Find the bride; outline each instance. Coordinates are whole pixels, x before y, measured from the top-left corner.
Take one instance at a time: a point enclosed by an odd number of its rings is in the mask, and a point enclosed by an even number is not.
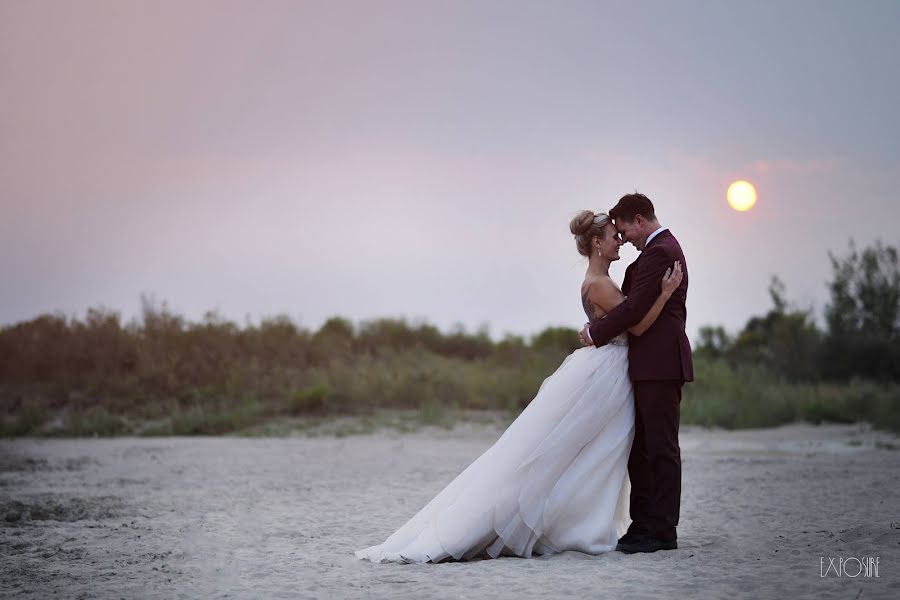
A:
[[[355,551],[356,557],[376,562],[418,563],[559,553],[570,549],[594,555],[613,550],[629,524],[627,463],[634,433],[633,389],[628,375],[627,334],[623,334],[607,345],[583,347],[568,355],[554,373],[545,379],[533,400],[490,448],[468,466],[422,509],[381,544]],[[609,265],[619,258],[619,248],[623,243],[607,214],[582,211],[569,223],[579,253],[589,258],[581,299],[589,320],[604,315],[625,299],[609,275]],[[683,277],[678,262],[663,276],[659,298],[642,321],[628,331],[639,336],[654,322]]]

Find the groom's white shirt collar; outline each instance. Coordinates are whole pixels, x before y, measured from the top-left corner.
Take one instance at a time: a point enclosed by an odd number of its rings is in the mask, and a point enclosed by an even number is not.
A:
[[[645,242],[645,248],[650,243],[652,239],[658,235],[660,233],[668,229],[666,228],[668,227],[660,227],[653,232],[649,235]]]

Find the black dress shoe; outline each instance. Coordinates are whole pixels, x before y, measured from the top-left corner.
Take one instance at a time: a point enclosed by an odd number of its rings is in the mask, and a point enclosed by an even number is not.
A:
[[[625,546],[632,545],[642,540],[647,534],[643,532],[639,531],[629,531],[618,540],[616,550],[621,550],[623,545]]]
[[[619,552],[623,552],[630,553],[628,549],[637,544],[643,541],[647,534],[630,531],[618,539],[620,540],[616,545],[616,550]]]
[[[646,553],[655,552],[661,550],[672,550],[677,549],[677,541],[665,541],[649,536],[643,536],[633,543],[620,543],[616,549],[629,554],[636,553]]]
[[[643,525],[633,522],[632,522],[625,534],[617,540],[619,544],[625,543],[626,544],[631,544],[636,542],[650,533]]]

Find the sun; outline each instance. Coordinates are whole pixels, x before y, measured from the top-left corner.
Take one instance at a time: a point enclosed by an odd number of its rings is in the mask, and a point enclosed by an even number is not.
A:
[[[755,204],[757,199],[757,194],[753,185],[747,181],[743,180],[739,180],[732,183],[729,187],[727,193],[727,199],[731,207],[736,210],[742,212],[750,210]]]

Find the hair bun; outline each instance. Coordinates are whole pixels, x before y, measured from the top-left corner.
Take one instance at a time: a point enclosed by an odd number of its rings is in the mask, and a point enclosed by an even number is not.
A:
[[[587,233],[594,223],[595,213],[590,210],[582,210],[570,221],[570,230],[572,234],[578,236]]]

